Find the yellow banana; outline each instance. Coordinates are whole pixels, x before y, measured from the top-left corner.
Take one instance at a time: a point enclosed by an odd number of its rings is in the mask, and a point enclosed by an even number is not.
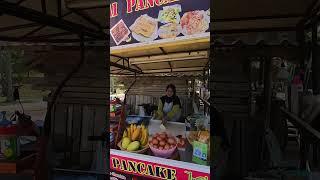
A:
[[[132,135],[132,141],[134,141],[139,140],[141,132],[141,129],[140,128],[136,128],[136,129]]]
[[[127,131],[128,130],[124,130],[123,137],[123,138],[128,136]]]
[[[131,124],[130,127],[130,132],[132,136],[133,133],[133,124]]]
[[[142,147],[146,146],[145,145],[144,142],[145,144],[145,138],[143,136],[140,142]]]
[[[148,131],[149,130],[145,129],[143,131],[143,137],[141,142],[144,147],[147,143],[148,141]]]
[[[144,129],[141,128],[141,134],[140,139],[139,139],[142,144],[143,140],[143,139],[145,135],[144,136],[145,132]]]
[[[130,140],[131,138],[131,132],[130,127],[127,127],[127,136]]]
[[[147,137],[149,137],[149,130],[147,128],[145,129]]]

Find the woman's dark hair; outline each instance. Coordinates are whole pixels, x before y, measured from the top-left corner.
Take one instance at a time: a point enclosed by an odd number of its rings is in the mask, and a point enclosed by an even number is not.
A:
[[[169,88],[172,89],[172,90],[174,94],[175,97],[176,93],[176,89],[175,85],[171,84],[169,84],[166,88],[167,91]]]

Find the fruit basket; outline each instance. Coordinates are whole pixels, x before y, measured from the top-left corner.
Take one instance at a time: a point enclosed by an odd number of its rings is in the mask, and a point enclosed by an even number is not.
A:
[[[127,127],[124,132],[121,140],[117,145],[121,150],[131,152],[137,153],[141,154],[146,152],[149,148],[148,142],[149,136],[148,128],[143,125],[131,124]]]
[[[177,149],[177,145],[176,138],[164,132],[160,133],[156,133],[149,141],[149,145],[151,150],[155,156],[165,158],[170,158],[176,150]]]
[[[150,146],[150,148],[153,154],[158,157],[166,158],[170,158],[176,150],[176,146],[170,149],[166,150],[161,150],[154,147]]]
[[[123,151],[126,151],[135,153],[139,154],[143,154],[148,151],[149,147],[148,143],[146,146],[142,147],[143,148],[135,151],[130,151],[126,149],[125,150],[122,146],[122,140],[118,143],[118,147]]]

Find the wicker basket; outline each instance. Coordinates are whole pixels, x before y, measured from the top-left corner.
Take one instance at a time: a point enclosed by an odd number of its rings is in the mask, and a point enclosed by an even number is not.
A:
[[[122,145],[122,140],[117,144],[119,148],[123,151],[125,151],[139,154],[143,154],[148,151],[149,147],[148,143],[143,149],[142,149],[135,151],[129,151],[123,148],[122,149],[121,143]]]

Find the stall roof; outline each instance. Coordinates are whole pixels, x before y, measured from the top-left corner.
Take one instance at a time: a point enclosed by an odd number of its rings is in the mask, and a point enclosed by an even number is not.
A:
[[[98,0],[85,1],[83,0],[52,0],[48,1],[44,0],[5,0],[0,2],[0,12],[2,12],[0,19],[0,41],[21,42],[34,42],[57,43],[71,43],[80,41],[79,35],[82,34],[85,41],[94,41],[101,40],[105,41],[107,35],[104,30],[108,29],[108,25],[106,13],[107,9],[107,2]]]
[[[319,9],[320,4],[320,0],[280,0],[282,1],[274,0],[261,0],[263,1],[248,0],[240,1],[234,0],[215,1],[212,12],[214,23],[211,24],[212,31],[215,35],[214,41],[218,44],[228,45],[232,44],[241,43],[249,45],[254,45],[261,43],[272,45],[288,44],[297,45],[296,33],[298,25],[303,24],[310,17],[317,14],[317,9]]]
[[[160,54],[156,55],[148,56],[142,56],[128,57],[124,58],[121,56],[111,55],[110,59],[111,63],[111,74],[121,75],[144,74],[170,74],[185,73],[187,72],[196,74],[201,73],[209,68],[209,50],[204,50],[202,51],[192,51],[184,52],[176,53],[178,52]]]
[[[224,0],[222,1],[215,1],[212,6],[211,13],[212,22],[211,25],[211,42],[215,45],[232,45],[236,44],[255,45],[260,43],[272,45],[297,45],[296,33],[297,25],[307,18],[320,4],[318,0],[284,0],[280,1],[276,0],[261,0],[263,1],[247,0],[242,1],[234,0]],[[116,66],[111,68],[111,72],[115,74],[122,73],[126,74],[131,71],[133,73],[152,73],[165,72],[165,73],[177,71],[185,72],[190,71],[203,71],[208,64],[208,58],[195,58],[189,61],[161,62],[152,61],[146,64],[136,64],[131,61],[137,57],[142,58],[146,61],[155,56],[173,54],[184,52],[199,52],[208,50],[210,47],[210,40],[201,39],[204,41],[199,40],[184,44],[162,47],[160,45],[144,47],[138,47],[123,49],[111,49],[111,64]],[[191,70],[187,68],[192,67]]]
[[[282,1],[274,0],[262,0],[258,1],[252,0],[244,0],[240,1],[236,0],[224,0],[222,1],[215,1],[213,7],[213,17],[214,23],[211,24],[214,30],[217,34],[227,34],[241,32],[247,33],[248,32],[255,32],[278,31],[295,31],[297,24],[320,3],[318,0],[280,0]]]

